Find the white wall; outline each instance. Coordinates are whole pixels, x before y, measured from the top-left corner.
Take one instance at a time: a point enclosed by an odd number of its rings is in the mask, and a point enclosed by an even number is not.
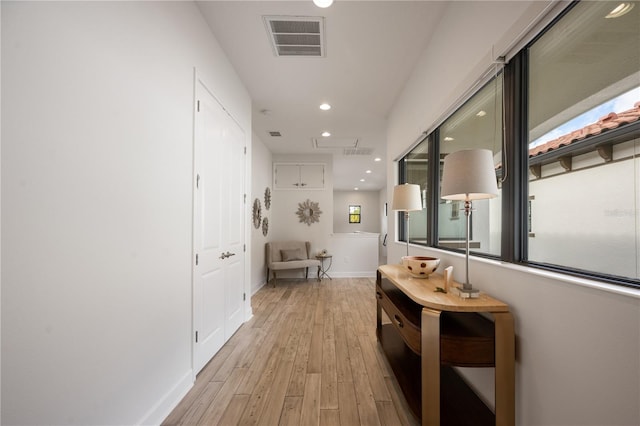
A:
[[[531,181],[529,185],[529,195],[536,197],[531,202],[532,231],[536,236],[528,238],[529,259],[541,262],[559,264],[587,270],[593,270],[625,277],[637,277],[640,264],[640,249],[637,245],[636,233],[628,231],[636,228],[637,213],[640,202],[636,194],[639,190],[637,174],[640,169],[640,158],[634,158],[633,148],[628,158],[607,164],[595,151],[577,158],[591,157],[596,161],[597,167],[578,168],[575,159],[573,171],[568,173],[563,170],[557,175]],[[640,146],[640,139],[632,142]],[[616,159],[620,158],[615,150]]]
[[[160,422],[191,384],[191,322],[192,185],[194,66],[249,136],[251,132],[250,99],[193,2],[2,2],[2,424],[131,424]]]
[[[380,233],[338,233],[332,235],[327,248],[332,257],[328,272],[331,277],[368,277],[375,278],[377,269],[379,265],[379,249]],[[328,262],[325,267],[329,266]]]
[[[380,208],[379,191],[334,191],[333,229],[334,233],[365,232],[369,232],[380,233]],[[349,222],[349,205],[361,205],[361,223],[354,224]]]
[[[311,252],[315,253],[329,246],[330,235],[333,231],[333,190],[332,155],[293,155],[273,154],[273,163],[325,163],[325,188],[320,190],[308,189],[282,190],[274,190],[272,203],[273,231],[272,240],[302,240],[311,242]],[[308,225],[300,221],[296,213],[298,209],[298,204],[306,201],[308,199],[313,202],[317,202],[321,212],[318,222]],[[303,277],[305,272],[295,271],[284,271],[278,273],[278,277],[283,276]]]
[[[375,277],[375,272],[378,267],[382,244],[381,231],[381,223],[384,216],[384,199],[380,199],[382,191],[334,191],[333,195],[334,199],[333,224],[334,233],[331,237],[328,248],[333,257],[329,274],[334,277]],[[361,205],[361,224],[348,224],[349,205]]]
[[[302,240],[311,242],[311,253],[314,254],[325,248],[334,255],[330,274],[337,277],[350,277],[375,276],[375,271],[378,265],[378,235],[366,235],[362,238],[344,238],[344,235],[334,233],[334,224],[335,200],[350,200],[355,198],[341,198],[339,192],[333,193],[332,155],[295,155],[273,154],[271,159],[275,163],[325,163],[325,188],[320,190],[308,189],[279,190],[272,187],[272,206],[269,215],[271,225],[267,241]],[[376,227],[380,224],[380,200],[378,191],[366,195],[364,191],[358,198],[369,213],[372,223],[366,226]],[[318,203],[321,210],[320,221],[310,225],[300,222],[297,214],[298,204],[308,200]],[[304,270],[278,271],[278,278],[304,278]],[[353,253],[359,251],[366,255],[354,257]],[[260,266],[254,265],[258,270],[263,271]],[[261,281],[258,277],[254,283]]]
[[[251,225],[252,254],[251,275],[251,293],[253,294],[266,283],[265,248],[265,244],[273,239],[274,232],[273,229],[275,219],[272,208],[267,209],[265,205],[265,189],[268,187],[271,191],[273,201],[273,193],[272,176],[273,172],[272,161],[272,154],[257,135],[254,133],[252,137],[252,194],[248,202],[252,208],[254,200],[258,197],[262,206],[262,217],[268,219],[269,229],[266,236],[263,235],[262,228],[257,229]]]
[[[472,284],[509,304],[515,316],[517,337],[516,384],[516,425],[640,425],[640,292],[554,274],[545,274],[534,270],[498,262],[471,258],[470,269]],[[483,71],[490,68],[492,46],[496,57],[505,53],[503,49],[512,43],[545,6],[545,2],[451,2],[428,47],[390,114],[388,132],[388,158],[393,159],[404,153],[423,131],[432,127],[444,111],[450,108],[464,91],[470,88]],[[437,256],[442,259],[441,268],[454,265],[454,279],[462,282],[464,274],[464,257],[437,250],[412,247],[412,253]],[[491,370],[466,371],[467,377],[491,400]],[[404,252],[404,244],[395,242],[396,216],[391,214],[389,218],[389,263],[395,263]],[[388,176],[397,176],[394,161],[387,164]],[[389,179],[387,190],[390,194],[395,180]]]

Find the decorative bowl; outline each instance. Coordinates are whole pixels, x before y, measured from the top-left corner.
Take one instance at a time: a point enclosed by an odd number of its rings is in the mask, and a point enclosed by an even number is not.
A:
[[[427,278],[431,273],[435,272],[440,263],[440,259],[438,258],[423,256],[402,256],[402,263],[410,275],[416,278]]]

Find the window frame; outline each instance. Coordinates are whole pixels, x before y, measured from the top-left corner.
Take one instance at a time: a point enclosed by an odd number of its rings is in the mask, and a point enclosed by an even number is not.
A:
[[[565,17],[579,2],[575,1],[567,7],[516,53],[503,68],[503,135],[505,148],[502,154],[505,167],[502,184],[501,249],[500,255],[476,252],[470,252],[472,256],[497,260],[522,266],[639,289],[640,279],[636,279],[540,262],[528,260],[529,187],[529,144],[522,141],[528,141],[529,135],[528,123],[529,49],[559,21]],[[428,169],[427,198],[426,203],[427,225],[426,243],[413,243],[415,244],[463,254],[461,249],[443,247],[438,244],[438,205],[440,197],[440,184],[439,167],[432,167]],[[617,143],[640,137],[640,120],[599,134],[587,137],[579,146],[568,147],[561,153],[593,147],[606,143]],[[471,93],[467,100],[441,121],[434,130],[427,135],[428,143],[428,164],[432,165],[439,164],[440,148],[439,132],[441,125],[471,98],[494,79],[490,80]],[[421,139],[413,148],[399,160],[398,177],[400,183],[406,183],[407,176],[405,160],[416,146],[425,139]],[[407,236],[402,212],[398,212],[399,241],[406,242]],[[544,161],[543,157],[534,161]],[[556,151],[553,155],[559,155]]]
[[[360,224],[361,222],[361,205],[349,205],[349,224]],[[359,213],[352,213],[352,208],[357,208],[358,212]],[[357,215],[357,221],[352,221],[352,218],[356,217]]]

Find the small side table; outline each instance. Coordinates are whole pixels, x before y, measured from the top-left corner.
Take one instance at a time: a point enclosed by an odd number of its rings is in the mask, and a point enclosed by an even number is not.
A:
[[[326,255],[316,255],[316,259],[320,260],[321,264],[320,271],[319,269],[318,275],[318,279],[323,279],[321,278],[326,277],[330,279],[332,279],[328,273],[327,272],[330,268],[332,264],[332,255],[328,254],[324,254]],[[328,266],[325,266],[325,260],[328,260],[329,262]]]

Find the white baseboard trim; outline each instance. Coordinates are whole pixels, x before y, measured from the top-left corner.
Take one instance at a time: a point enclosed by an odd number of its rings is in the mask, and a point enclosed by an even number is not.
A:
[[[334,272],[330,270],[328,272],[331,277],[336,278],[376,278],[376,271],[350,272]],[[254,295],[268,283],[264,282],[257,287],[252,289],[252,296]],[[313,281],[316,279],[315,275],[310,274],[308,278],[309,281]],[[281,277],[282,280],[293,279],[290,277]],[[296,280],[304,279],[304,277],[300,278],[292,278]]]
[[[193,387],[194,383],[193,371],[190,368],[178,381],[147,413],[137,424],[142,425],[160,425],[185,396],[189,390]]]
[[[267,282],[260,282],[262,283],[257,286],[258,287],[252,288],[252,296],[256,294],[259,290],[267,284]]]
[[[376,278],[376,271],[349,272],[333,272],[329,270],[328,272],[331,277],[336,278]]]

